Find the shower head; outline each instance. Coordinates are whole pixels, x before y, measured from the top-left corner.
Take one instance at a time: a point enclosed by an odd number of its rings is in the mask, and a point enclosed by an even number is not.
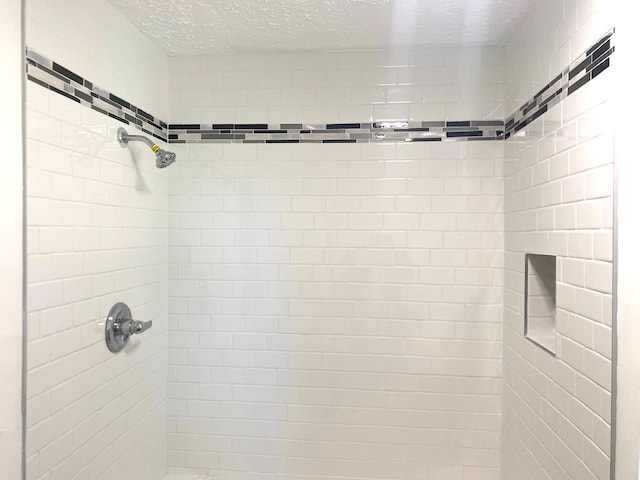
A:
[[[117,132],[117,139],[119,143],[123,148],[127,147],[129,141],[140,141],[149,146],[156,155],[156,168],[164,168],[175,162],[176,154],[172,152],[166,151],[149,139],[143,136],[135,135],[129,135],[124,128],[120,127]]]
[[[166,151],[162,149],[156,150],[156,168],[164,168],[175,162],[176,157],[176,153]]]

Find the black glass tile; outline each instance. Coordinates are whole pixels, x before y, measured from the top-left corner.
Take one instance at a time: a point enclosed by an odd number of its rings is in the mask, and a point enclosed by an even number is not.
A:
[[[603,45],[609,42],[609,40],[613,34],[613,32],[611,32],[606,35],[590,48],[587,50],[586,55],[589,56],[591,55]]]
[[[311,132],[311,130],[300,130],[300,134],[310,134]]]
[[[416,138],[412,138],[412,142],[437,142],[442,141],[442,138],[440,137],[418,137]]]
[[[155,121],[154,117],[143,110],[139,108],[137,108],[137,114],[142,117],[150,121],[150,122],[154,122]]]
[[[511,132],[507,132],[504,136],[505,140],[509,139],[511,136]]]
[[[487,127],[503,127],[504,125],[504,121],[498,120],[490,120],[486,121],[472,121],[470,126]]]
[[[43,87],[48,89],[49,87],[49,85],[37,78],[30,75],[27,75],[28,80],[29,80]]]
[[[531,121],[530,117],[525,119],[521,120],[518,124],[516,124],[514,128],[514,132],[517,132],[528,125]]]
[[[93,103],[93,98],[92,96],[81,91],[77,89],[74,89],[74,95],[79,98],[87,102],[92,103]]]
[[[334,124],[327,124],[326,127],[327,130],[346,129],[357,129],[361,128],[361,124],[359,123],[336,123]]]
[[[607,40],[603,43],[591,53],[590,58],[594,61],[605,54],[610,48],[611,47],[610,40]]]
[[[167,124],[165,122],[161,121],[159,121],[159,123],[163,129],[166,129],[167,128]]]
[[[225,130],[219,130],[218,134],[219,133],[231,133],[231,130],[227,130],[229,129]]]
[[[591,73],[591,78],[595,78],[596,77],[610,66],[610,60],[608,57],[606,60],[595,67],[593,69]]]
[[[601,56],[597,59],[592,62],[586,69],[587,72],[590,72],[604,61],[609,59],[609,58],[613,52],[613,49],[609,49],[605,54],[605,55]]]
[[[32,59],[28,58],[25,60],[27,60],[27,64],[29,65],[36,66],[36,61]]]
[[[481,131],[448,131],[450,132],[446,132],[447,139],[448,138],[473,137],[479,137],[483,136],[483,132]]]
[[[322,140],[322,143],[356,143],[356,140],[354,139],[326,139]]]
[[[247,130],[252,130],[261,129],[265,130],[268,129],[268,124],[235,124],[234,128],[240,130],[240,129]]]
[[[395,127],[394,132],[429,132],[431,128],[425,127],[421,127],[423,128],[417,127],[412,127],[410,128],[396,128]]]
[[[268,139],[264,141],[268,144],[287,143],[300,143],[300,141],[296,139],[275,140]]]
[[[99,98],[99,95],[97,93],[93,92],[91,92],[91,96],[94,98]]]
[[[568,95],[572,94],[583,86],[591,80],[591,74],[587,74],[578,80],[573,84],[569,86],[568,91]]]
[[[447,121],[446,124],[447,127],[469,127],[471,126],[471,122],[469,121]]]
[[[196,129],[200,130],[200,125],[198,124],[170,124],[169,127],[170,130],[187,130],[192,129],[190,130]]]
[[[125,108],[131,109],[131,104],[113,94],[109,94],[109,98],[113,101]]]
[[[53,91],[66,97],[72,100],[77,103],[80,103],[80,99],[66,92],[55,87],[50,85],[48,88],[52,91]]]
[[[169,140],[174,140],[178,139],[178,135],[176,134],[169,134],[169,137],[168,135]]]
[[[166,142],[166,138],[161,136],[154,133],[151,133],[152,136],[164,142]]]
[[[234,124],[212,124],[212,128],[215,129],[220,129],[231,130],[234,128]]]
[[[53,62],[52,67],[54,71],[83,86],[83,78],[71,71],[63,67],[55,62]]]
[[[120,117],[116,115],[109,112],[107,114],[108,116],[117,120],[127,125],[129,125],[129,123],[127,120]]]
[[[253,132],[256,134],[286,134],[288,133],[287,130],[267,130],[255,129]]]

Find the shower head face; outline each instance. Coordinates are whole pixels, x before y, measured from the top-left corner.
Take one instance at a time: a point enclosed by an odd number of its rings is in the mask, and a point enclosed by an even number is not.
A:
[[[167,151],[160,149],[156,153],[156,164],[157,168],[164,168],[170,165],[175,162],[176,157],[175,153]]]

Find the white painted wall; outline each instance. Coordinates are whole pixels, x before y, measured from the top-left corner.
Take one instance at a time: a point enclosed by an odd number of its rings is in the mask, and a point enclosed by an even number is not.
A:
[[[0,103],[2,110],[0,117],[0,129],[3,133],[3,172],[0,178],[0,217],[2,221],[2,234],[0,241],[0,302],[3,306],[3,314],[0,320],[0,383],[2,390],[0,397],[0,478],[8,480],[19,480],[21,472],[21,440],[22,332],[22,199],[23,187],[22,116],[22,74],[23,70],[22,53],[22,5],[20,0],[1,0],[0,9],[3,13],[3,27],[0,32]]]
[[[615,58],[611,69],[568,98],[505,143],[505,303],[503,429],[502,473],[504,479],[608,479],[610,465],[612,324],[613,252],[613,137],[611,93],[614,88],[619,59]],[[508,95],[514,106],[531,96],[613,26],[611,13],[597,1],[554,1],[543,5],[538,15],[531,17],[519,28],[507,58]],[[557,255],[557,321],[556,356],[552,356],[524,338],[524,253]]]
[[[56,480],[161,479],[166,463],[167,293],[167,172],[156,169],[153,155],[140,143],[123,150],[116,142],[116,129],[123,124],[29,82],[27,89],[28,290],[27,425],[27,479]],[[150,113],[167,118],[167,60],[163,53],[132,27],[107,1],[28,1],[27,45]],[[153,329],[132,340],[128,348],[114,356],[104,344],[104,318],[117,300],[128,303],[135,318],[154,321]]]

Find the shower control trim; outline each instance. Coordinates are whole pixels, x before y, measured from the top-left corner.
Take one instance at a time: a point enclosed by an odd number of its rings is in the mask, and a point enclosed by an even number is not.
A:
[[[105,341],[109,350],[114,353],[120,352],[127,344],[131,335],[142,333],[152,327],[152,321],[142,322],[131,319],[131,312],[128,306],[124,303],[118,301],[110,310],[105,323]]]

